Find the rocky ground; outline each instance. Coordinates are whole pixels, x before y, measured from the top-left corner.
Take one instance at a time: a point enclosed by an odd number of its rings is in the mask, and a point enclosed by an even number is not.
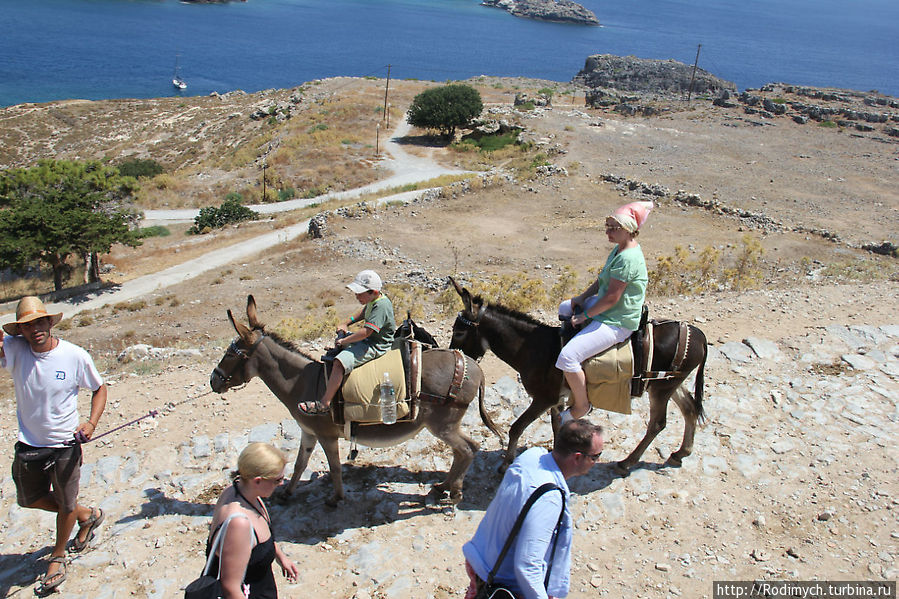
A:
[[[719,248],[731,261],[742,236],[750,232],[765,249],[758,288],[740,291],[723,287],[698,295],[649,298],[653,316],[688,319],[704,330],[712,344],[705,387],[707,422],[697,435],[695,451],[678,470],[662,466],[681,439],[682,421],[672,406],[666,428],[628,479],[614,475],[610,462],[624,457],[643,435],[648,401],[636,398],[632,416],[598,414],[610,437],[602,459],[589,475],[571,481],[576,529],[571,597],[711,597],[713,580],[896,580],[899,564],[896,433],[899,426],[899,332],[895,312],[899,283],[895,259],[858,249],[868,241],[894,239],[899,199],[889,182],[896,180],[897,145],[881,133],[837,130],[705,104],[644,119],[567,105],[515,115],[507,105],[490,107],[497,118],[519,119],[555,168],[532,180],[460,186],[436,200],[331,218],[324,239],[298,241],[148,295],[143,302],[78,316],[61,335],[91,349],[112,386],[100,433],[156,409],[161,413],[86,446],[83,498],[110,514],[90,552],[73,558],[61,597],[174,597],[199,572],[212,503],[247,440],[269,440],[295,456],[298,429],[259,380],[220,397],[209,392],[208,377],[234,333],[224,316],[226,307],[242,317],[247,293],[255,294],[263,321],[280,327],[331,305],[342,315],[354,307],[342,282],[361,268],[375,266],[396,290],[437,287],[448,273],[472,284],[499,273],[554,282],[566,265],[577,269],[583,282],[608,249],[597,229],[608,210],[627,199],[653,195],[658,203],[640,240],[652,266],[680,244],[695,258],[705,245]],[[464,426],[483,446],[466,478],[464,500],[454,509],[424,502],[428,487],[448,469],[450,454],[426,432],[401,447],[363,451],[344,468],[348,499],[334,511],[323,504],[331,489],[322,452],[315,452],[296,496],[273,507],[278,540],[302,570],[297,585],[280,580],[284,597],[460,597],[466,583],[459,548],[471,536],[499,481],[500,444],[470,411]],[[17,508],[9,468],[16,425],[11,385],[4,385],[0,429],[9,449],[0,458],[0,591],[24,598],[49,551],[52,516]],[[490,355],[480,363],[489,380],[488,409],[505,428],[528,401],[511,370]],[[452,317],[438,312],[431,293],[421,322],[446,344]],[[122,363],[117,358],[122,349],[138,342],[184,352]],[[524,445],[550,444],[551,434],[547,417],[524,433]],[[707,206],[677,200],[678,190],[717,202]],[[324,340],[306,346],[321,351]],[[551,320],[549,308],[535,313]]]

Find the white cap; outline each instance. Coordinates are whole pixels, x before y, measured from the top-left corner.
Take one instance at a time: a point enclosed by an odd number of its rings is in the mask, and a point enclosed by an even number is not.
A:
[[[372,290],[377,291],[381,291],[382,281],[378,274],[372,270],[364,270],[357,274],[354,280],[346,287],[357,294]]]

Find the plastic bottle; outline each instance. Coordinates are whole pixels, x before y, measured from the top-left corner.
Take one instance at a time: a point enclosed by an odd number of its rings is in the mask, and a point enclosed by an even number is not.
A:
[[[379,400],[380,406],[381,419],[384,424],[394,424],[397,420],[396,397],[395,389],[389,377],[389,373],[385,372],[380,385],[380,396]]]

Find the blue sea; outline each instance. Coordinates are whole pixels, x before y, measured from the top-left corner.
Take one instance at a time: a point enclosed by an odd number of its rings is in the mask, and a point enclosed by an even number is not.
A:
[[[187,95],[292,87],[313,79],[342,75],[383,77],[402,78],[457,80],[479,75],[520,76],[567,82],[582,68],[587,55],[602,53],[693,62],[700,44],[699,66],[743,89],[774,81],[878,91],[899,97],[899,0],[584,0],[580,2],[597,14],[601,28],[547,23],[513,17],[504,11],[480,6],[478,0],[252,0],[222,4],[192,4],[169,0],[0,0],[0,105],[76,98],[95,99],[176,95],[171,82],[177,56]]]

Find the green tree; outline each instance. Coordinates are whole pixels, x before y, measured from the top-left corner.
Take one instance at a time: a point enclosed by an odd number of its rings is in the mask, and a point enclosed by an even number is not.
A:
[[[479,92],[470,86],[461,84],[452,84],[427,90],[416,96],[413,101],[407,114],[407,122],[413,126],[438,130],[448,137],[452,137],[457,127],[466,127],[483,111],[483,104]]]
[[[53,270],[55,290],[62,289],[65,274],[70,270],[67,260],[73,254],[95,265],[95,255],[109,252],[113,244],[118,243],[134,246],[142,244],[134,227],[142,215],[129,204],[137,188],[137,181],[130,177],[122,177],[116,168],[107,166],[97,161],[69,161],[41,160],[36,167],[10,169],[0,173],[0,267],[9,267],[20,271],[36,261],[47,263]]]

